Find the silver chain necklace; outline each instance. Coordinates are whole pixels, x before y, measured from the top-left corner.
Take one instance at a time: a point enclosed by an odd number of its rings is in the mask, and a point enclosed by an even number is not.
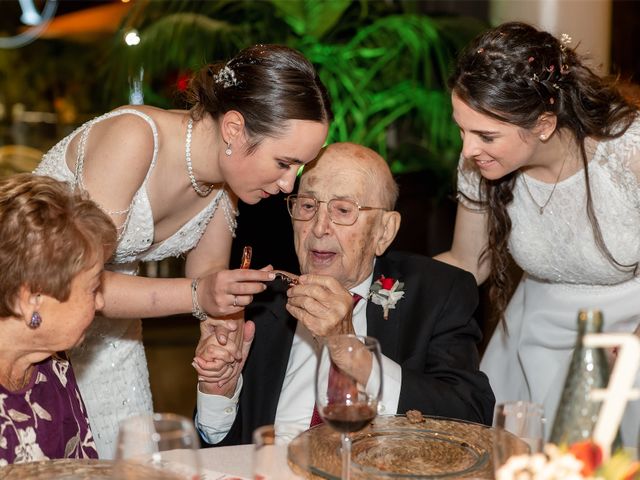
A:
[[[185,145],[185,155],[188,175],[192,186],[195,191],[199,196],[204,197],[208,196],[215,186],[210,185],[204,190],[199,187],[193,173],[193,170],[191,158],[191,144],[193,123],[193,119],[189,118],[187,126],[186,138]]]
[[[526,175],[521,172],[521,175],[526,189],[529,196],[534,204],[538,207],[539,213],[541,216],[544,212],[544,210],[548,205],[556,189],[558,183],[560,179],[566,160],[566,156],[565,156],[562,163],[561,168],[556,179],[550,194],[546,201],[543,205],[538,204],[538,203],[532,194],[530,190],[526,179]]]

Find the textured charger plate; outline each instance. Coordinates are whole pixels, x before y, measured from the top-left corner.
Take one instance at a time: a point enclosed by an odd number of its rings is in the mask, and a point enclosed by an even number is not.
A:
[[[112,480],[114,476],[114,462],[105,460],[71,459],[57,459],[9,465],[4,467],[0,467],[0,480]],[[125,464],[119,472],[128,478],[163,480],[174,480],[182,477],[152,469],[143,465],[131,464]]]
[[[37,480],[45,480],[71,478],[80,480],[89,479],[104,480],[112,478],[113,468],[113,462],[101,460],[69,459],[59,459],[9,465],[4,467],[0,467],[0,479],[5,480],[20,480],[24,479]]]
[[[444,432],[426,429],[422,430],[402,428],[397,428],[384,431],[374,431],[355,440],[352,446],[352,462],[353,468],[365,474],[368,478],[389,476],[400,478],[459,477],[467,473],[478,472],[489,460],[489,453],[483,446],[470,443],[462,438]]]
[[[404,415],[398,416],[377,416],[372,424],[362,431],[352,435],[352,479],[397,479],[462,478],[493,479],[493,468],[491,460],[492,444],[492,429],[483,425],[445,418],[424,416],[424,423],[410,423]],[[322,478],[336,480],[340,478],[341,463],[340,452],[340,436],[324,423],[300,434],[289,444],[288,461],[294,471],[308,478]],[[523,452],[527,451],[527,445],[513,436],[513,441],[521,445]]]

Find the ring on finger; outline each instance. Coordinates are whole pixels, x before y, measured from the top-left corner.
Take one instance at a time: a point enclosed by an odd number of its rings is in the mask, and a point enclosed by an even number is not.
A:
[[[238,307],[237,298],[238,300],[237,296],[234,295],[233,303],[233,307]]]

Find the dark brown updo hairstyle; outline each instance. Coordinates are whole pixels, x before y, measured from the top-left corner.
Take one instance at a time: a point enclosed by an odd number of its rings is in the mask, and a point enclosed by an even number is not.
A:
[[[282,130],[283,124],[289,120],[305,120],[329,123],[333,117],[329,97],[312,64],[299,52],[286,46],[276,45],[255,45],[242,50],[228,62],[207,65],[193,76],[187,94],[187,101],[192,107],[194,119],[201,119],[207,112],[215,119],[229,111],[234,110],[239,112],[244,116],[245,124],[249,139],[248,151],[250,152],[257,147],[261,139],[267,136],[276,137]]]
[[[583,162],[587,196],[587,214],[593,229],[597,246],[616,268],[637,270],[638,265],[623,265],[616,261],[606,246],[593,207],[585,146],[585,137],[601,140],[616,138],[622,135],[636,118],[637,108],[622,96],[612,82],[596,75],[569,46],[568,38],[558,38],[524,23],[510,21],[480,35],[461,53],[454,72],[449,81],[449,86],[456,95],[473,109],[492,118],[527,129],[533,128],[542,114],[551,113],[557,116],[557,132],[570,131],[577,140]],[[479,261],[489,256],[491,263],[489,296],[497,319],[502,320],[511,290],[508,273],[509,254],[507,248],[511,227],[507,206],[513,199],[512,191],[518,171],[496,180],[481,178],[479,198],[488,215],[488,243]]]

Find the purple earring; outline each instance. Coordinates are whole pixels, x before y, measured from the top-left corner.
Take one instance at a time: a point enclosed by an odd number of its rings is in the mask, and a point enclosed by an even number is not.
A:
[[[34,311],[31,317],[30,321],[28,325],[31,329],[35,329],[39,328],[42,322],[42,318],[38,311]]]

